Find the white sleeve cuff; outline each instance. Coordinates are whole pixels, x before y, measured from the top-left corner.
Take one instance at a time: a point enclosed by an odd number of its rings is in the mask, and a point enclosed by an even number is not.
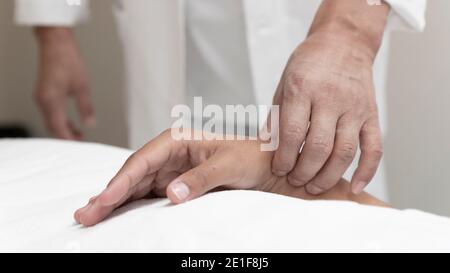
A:
[[[71,26],[84,21],[88,18],[89,9],[88,4],[89,0],[15,0],[15,19],[16,23],[24,25],[34,25],[57,26]]]
[[[388,30],[405,30],[424,31],[426,23],[425,16],[426,10],[427,0],[385,0],[385,2],[389,4],[392,10],[390,16],[388,24]]]

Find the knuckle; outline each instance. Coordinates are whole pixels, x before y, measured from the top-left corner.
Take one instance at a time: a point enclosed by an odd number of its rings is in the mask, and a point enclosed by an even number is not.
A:
[[[370,157],[372,160],[376,161],[380,161],[383,156],[384,153],[382,147],[377,145],[378,146],[373,146],[369,148],[368,147],[367,153]]]
[[[202,192],[206,190],[208,187],[208,181],[206,173],[202,171],[195,169],[193,169],[191,173],[194,180],[193,182],[192,180],[192,186],[194,186],[197,190]]]
[[[356,153],[356,147],[351,143],[343,143],[343,144],[336,148],[336,156],[340,161],[345,162],[349,162],[353,161],[354,158]]]
[[[295,140],[305,135],[306,134],[306,130],[302,126],[294,124],[292,124],[284,127],[283,134],[284,132],[284,136],[288,142],[291,138],[291,140]]]
[[[330,100],[335,102],[337,96],[340,92],[341,88],[338,84],[332,81],[327,81],[325,82],[319,83],[320,89],[320,94],[318,98],[319,101],[325,101],[323,102],[330,101]]]
[[[340,90],[340,86],[336,83],[332,81],[327,81],[322,84],[322,89],[327,92],[331,94],[333,94],[339,91]]]
[[[304,90],[307,81],[305,76],[302,73],[298,72],[291,72],[290,74],[289,72],[286,82],[286,87],[283,93],[283,99],[286,100],[290,100],[297,97],[300,91]]]
[[[332,148],[332,144],[329,142],[320,137],[315,137],[311,142],[311,149],[312,151],[316,156],[321,158],[327,156],[331,153]]]

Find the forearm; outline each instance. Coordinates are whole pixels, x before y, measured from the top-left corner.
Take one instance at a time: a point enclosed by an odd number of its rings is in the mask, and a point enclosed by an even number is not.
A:
[[[380,5],[369,5],[366,0],[324,0],[321,5],[312,24],[309,35],[310,37],[316,34],[322,34],[332,39],[351,43],[351,47],[356,47],[369,58],[373,61],[381,45],[382,40],[390,9],[389,5],[382,1]]]
[[[281,177],[275,184],[271,191],[279,194],[302,199],[307,200],[329,200],[352,201],[361,204],[375,206],[385,207],[389,207],[388,204],[374,197],[369,194],[364,192],[359,195],[355,195],[351,193],[350,184],[343,179],[338,183],[338,185],[331,190],[321,195],[317,196],[312,195],[307,193],[304,187],[295,187],[290,185],[285,177]]]

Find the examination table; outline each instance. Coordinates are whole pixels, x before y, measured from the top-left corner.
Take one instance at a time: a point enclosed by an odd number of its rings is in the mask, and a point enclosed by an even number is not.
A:
[[[105,221],[92,228],[84,228],[74,223],[73,212],[87,202],[88,198],[101,191],[131,153],[129,150],[102,145],[49,140],[1,140],[0,145],[0,252],[152,252],[321,252],[359,251],[370,252],[427,251],[450,252],[450,219],[414,210],[400,210],[363,206],[348,202],[322,201],[305,201],[273,194],[248,191],[229,191],[212,193],[185,204],[174,206],[165,199],[146,200],[134,203],[120,209]]]

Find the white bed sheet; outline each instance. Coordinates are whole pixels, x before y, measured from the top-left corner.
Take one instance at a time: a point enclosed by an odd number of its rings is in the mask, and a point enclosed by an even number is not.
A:
[[[117,251],[158,252],[220,252],[224,251],[239,252],[254,252],[363,251],[369,252],[398,251],[450,251],[450,219],[412,210],[403,211],[356,205],[350,202],[306,201],[272,194],[246,191],[230,191],[211,194],[183,205],[173,206],[165,199],[141,201],[121,209],[106,221],[92,228],[83,228],[76,225],[72,217],[74,210],[84,204],[90,196],[99,192],[131,153],[127,150],[96,144],[87,144],[49,140],[2,140],[0,144],[0,252],[47,252],[51,251],[76,252],[113,252]]]

